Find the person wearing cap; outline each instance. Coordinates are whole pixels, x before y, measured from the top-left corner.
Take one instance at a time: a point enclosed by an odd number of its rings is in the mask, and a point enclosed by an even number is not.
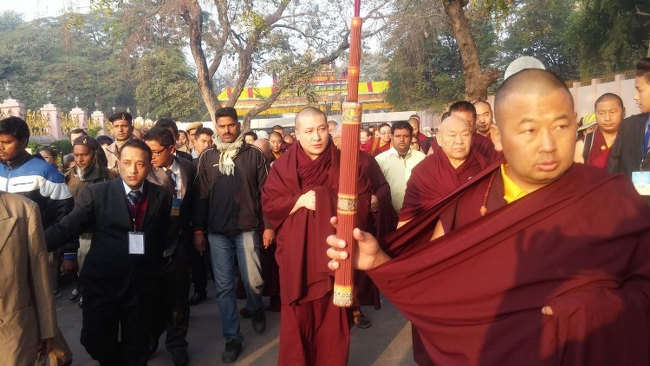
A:
[[[198,156],[194,151],[194,145],[196,137],[198,137],[194,135],[198,128],[202,128],[204,123],[200,122],[193,122],[188,125],[185,129],[188,135],[189,139],[189,146],[192,150],[191,154],[193,159],[198,157]]]
[[[583,140],[586,135],[592,132],[596,129],[596,118],[595,113],[592,112],[585,115],[582,119],[582,123],[579,127],[577,131],[579,140]]]
[[[126,112],[118,112],[109,116],[108,119],[112,126],[113,134],[115,137],[115,141],[106,149],[107,161],[107,166],[108,168],[117,172],[119,165],[119,151],[124,143],[129,140],[136,138],[133,134],[134,127],[133,124],[133,119],[132,115]]]
[[[107,159],[104,151],[95,139],[86,135],[80,135],[73,142],[73,151],[75,166],[66,172],[65,179],[66,183],[76,203],[78,200],[81,192],[86,186],[110,180],[117,178],[118,174],[107,168]],[[79,241],[75,240],[62,248],[64,255],[65,264],[62,269],[68,274],[74,276],[81,272],[85,258],[90,248],[91,237],[91,233],[85,233],[79,236]],[[68,297],[72,301],[79,299],[79,306],[83,308],[83,300],[80,286],[77,284]]]
[[[97,143],[105,150],[113,143],[113,139],[109,136],[105,135],[99,135],[101,136],[97,136],[96,139]]]
[[[596,112],[595,117],[596,127],[594,131],[590,133],[586,133],[584,139],[577,140],[574,160],[575,162],[598,167],[605,170],[607,165],[612,146],[615,140],[622,121],[625,116],[625,110],[622,99],[618,95],[610,93],[605,93],[596,100],[594,107]]]

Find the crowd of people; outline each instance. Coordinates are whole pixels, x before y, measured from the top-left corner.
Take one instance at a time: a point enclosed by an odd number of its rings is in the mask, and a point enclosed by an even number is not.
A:
[[[107,136],[90,137],[82,128],[71,131],[72,154],[59,161],[51,148],[28,154],[29,126],[17,116],[0,120],[0,330],[0,364],[7,365],[35,364],[71,365],[73,356],[57,325],[54,298],[61,295],[56,283],[61,273],[76,282],[68,297],[82,308],[81,342],[90,356],[104,366],[143,365],[158,349],[161,337],[174,365],[189,365],[187,336],[192,307],[206,300],[208,280],[213,278],[224,340],[222,362],[235,363],[245,345],[239,317],[250,318],[254,333],[266,332],[266,311],[281,312],[278,365],[347,365],[351,326],[367,329],[373,323],[362,313],[361,306],[380,308],[380,291],[412,322],[413,354],[418,365],[463,365],[650,364],[650,120],[650,58],[638,61],[635,100],[642,113],[627,118],[622,98],[609,92],[596,99],[593,115],[577,120],[573,100],[565,83],[550,71],[526,69],[506,79],[495,95],[494,108],[486,101],[454,101],[432,137],[422,133],[419,116],[360,130],[355,243],[346,243],[335,236],[339,174],[345,158],[340,155],[340,127],[317,108],[305,107],[296,116],[293,132],[276,125],[270,133],[243,131],[235,108],[218,109],[214,130],[194,122],[181,131],[172,119],[162,118],[150,130],[135,132],[132,115],[123,111],[108,116],[114,140]],[[333,305],[333,273],[348,256],[346,245],[353,245],[355,299],[350,309]],[[239,310],[237,299],[245,299],[245,306]]]

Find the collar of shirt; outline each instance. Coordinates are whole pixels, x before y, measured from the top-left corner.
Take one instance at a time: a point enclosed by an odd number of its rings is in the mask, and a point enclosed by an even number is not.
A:
[[[125,198],[128,194],[128,193],[132,191],[134,189],[131,189],[123,180],[123,185],[125,192]],[[144,181],[138,189],[135,190],[141,191],[139,192],[144,193],[143,191]]]
[[[502,164],[500,168],[502,178],[504,186],[504,200],[509,204],[525,196],[527,193],[523,190],[514,182],[507,176],[506,172],[507,164]]]
[[[175,157],[172,160],[172,165],[168,168],[163,168],[165,171],[169,169],[170,170],[176,175],[178,176],[180,173],[180,169]]]
[[[407,160],[410,156],[411,158],[411,151],[410,147],[406,155],[404,156],[399,155],[399,154],[394,147],[392,147],[388,150],[390,155],[394,155],[401,159]]]

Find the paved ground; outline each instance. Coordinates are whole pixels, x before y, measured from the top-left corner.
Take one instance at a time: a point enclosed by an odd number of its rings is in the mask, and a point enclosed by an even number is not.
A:
[[[367,317],[373,321],[372,327],[367,329],[352,328],[349,365],[355,366],[386,365],[395,366],[399,365],[411,366],[416,364],[412,361],[411,330],[410,324],[394,306],[384,299],[380,311],[367,307],[363,309]],[[220,356],[225,342],[221,336],[221,327],[216,302],[212,300],[207,300],[200,304],[192,307],[188,337],[190,362],[190,366],[215,365],[222,364]],[[275,365],[277,360],[279,335],[279,314],[268,311],[267,316],[267,330],[262,336],[254,333],[250,319],[241,319],[241,329],[245,337],[244,350],[235,365],[254,365],[258,366]],[[68,284],[63,287],[63,296],[56,301],[59,325],[74,354],[74,365],[93,366],[99,364],[93,361],[79,342],[81,326],[81,312],[76,303],[70,302],[67,298],[72,286]],[[150,359],[149,365],[154,366],[173,365],[170,354],[163,347],[164,335],[158,350]],[[214,299],[214,288],[209,281],[209,299]],[[268,308],[268,298],[264,299]],[[245,303],[240,300],[240,308]]]

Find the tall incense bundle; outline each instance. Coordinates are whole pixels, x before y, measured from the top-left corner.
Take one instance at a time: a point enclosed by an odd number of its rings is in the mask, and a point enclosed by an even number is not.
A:
[[[354,15],[351,21],[349,62],[347,86],[347,102],[343,103],[342,114],[342,124],[340,148],[341,154],[337,211],[338,224],[337,229],[337,236],[348,243],[346,250],[349,255],[347,259],[339,261],[340,267],[335,271],[334,292],[334,304],[343,307],[352,307],[354,295],[354,278],[353,253],[352,249],[356,243],[353,237],[353,230],[356,226],[357,192],[357,179],[359,152],[359,141],[362,107],[358,102],[358,91],[362,19],[359,17],[360,9],[360,0],[355,0],[354,9]]]

